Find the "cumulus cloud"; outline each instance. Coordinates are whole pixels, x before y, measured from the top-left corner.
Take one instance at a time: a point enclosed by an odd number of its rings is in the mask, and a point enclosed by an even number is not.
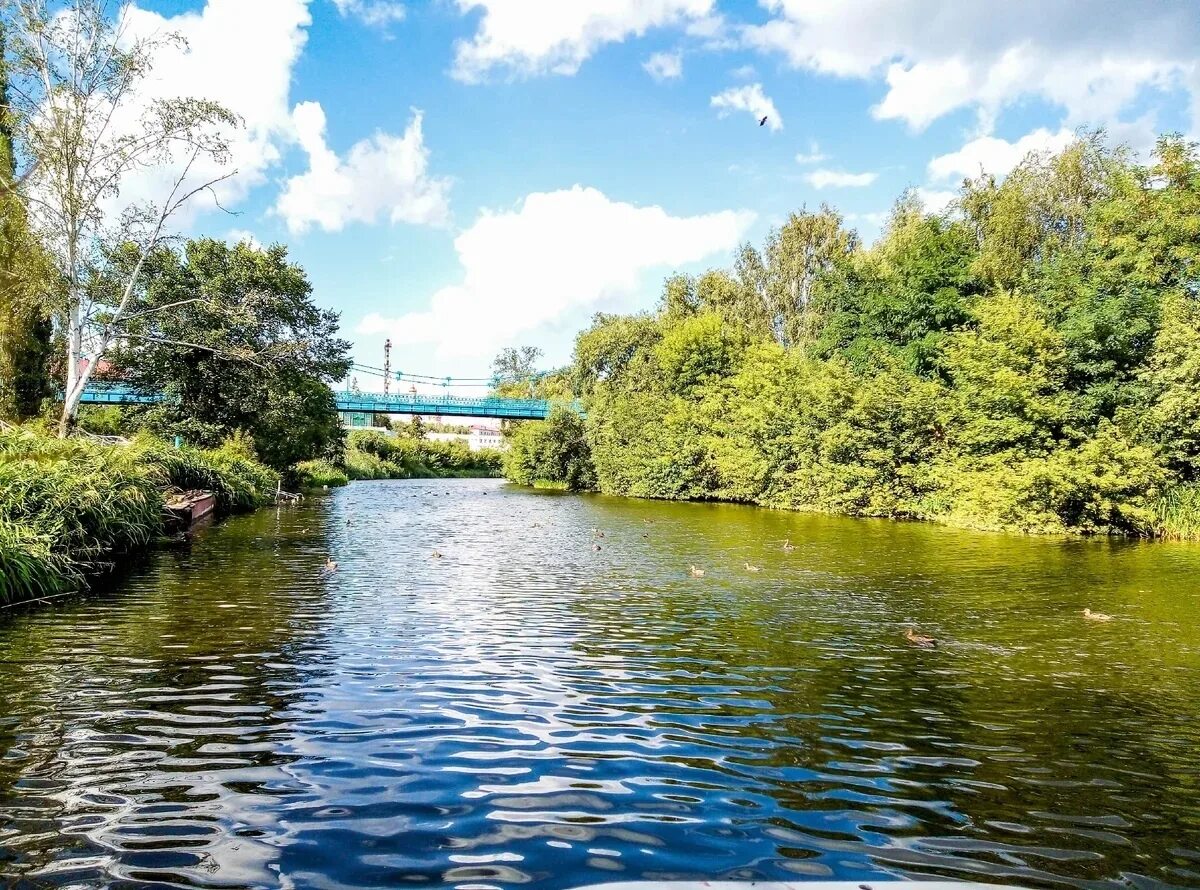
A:
[[[1114,122],[1146,88],[1183,89],[1192,93],[1193,126],[1200,128],[1200,67],[1195,48],[1200,42],[1200,18],[1193,0],[1160,0],[1154,4],[1115,3],[1110,0],[1079,0],[1070,4],[1020,0],[999,4],[978,0],[865,0],[851,4],[835,0],[762,0],[772,17],[766,23],[742,27],[742,43],[757,49],[782,53],[793,66],[842,77],[884,78],[888,91],[873,111],[877,118],[902,120],[917,130],[957,108],[975,108],[986,132],[1004,107],[1030,96],[1064,107],[1068,126],[1089,122]]]
[[[946,210],[959,196],[957,192],[946,190],[932,189],[920,187],[914,190],[927,211],[935,214],[939,214]]]
[[[878,174],[874,172],[853,173],[828,169],[819,169],[806,174],[805,178],[815,189],[834,188],[863,187],[871,185],[877,178]]]
[[[368,26],[377,27],[385,27],[405,19],[406,10],[403,4],[394,0],[332,0],[340,13],[344,17],[354,17]]]
[[[724,211],[689,217],[673,216],[658,206],[641,207],[611,199],[594,188],[579,187],[529,195],[513,210],[485,212],[454,241],[462,272],[461,280],[434,293],[426,310],[388,318],[372,313],[357,328],[361,335],[388,335],[398,344],[434,343],[440,356],[491,356],[499,346],[511,344],[519,334],[558,320],[571,311],[590,310],[606,301],[636,294],[645,273],[668,270],[732,249],[744,236],[755,215],[748,211]]]
[[[660,81],[682,77],[682,54],[677,51],[672,53],[657,52],[651,55],[643,64],[643,68],[656,80]]]
[[[380,132],[353,145],[343,160],[329,147],[325,137],[325,114],[319,103],[305,102],[297,105],[292,116],[297,137],[309,159],[309,170],[288,180],[273,209],[293,232],[302,232],[315,225],[326,231],[338,231],[351,223],[372,223],[382,218],[397,222],[439,225],[447,223],[449,180],[429,174],[429,153],[423,142],[421,111],[415,111],[402,137]]]
[[[452,75],[468,83],[483,81],[493,69],[505,69],[519,77],[551,73],[571,76],[601,46],[645,34],[648,30],[707,20],[716,0],[543,0],[455,0],[462,14],[482,10],[474,37],[456,42]]]
[[[156,57],[154,67],[138,96],[141,101],[181,97],[203,98],[217,101],[244,119],[245,126],[227,133],[232,157],[225,167],[203,160],[193,170],[193,180],[203,180],[236,170],[237,176],[219,185],[216,191],[224,207],[242,200],[249,190],[265,181],[268,169],[280,159],[280,146],[291,138],[289,93],[293,67],[305,44],[310,20],[306,0],[258,0],[250,5],[241,0],[209,0],[202,10],[166,17],[133,5],[125,9],[127,33],[133,37],[177,32],[187,43],[162,49]],[[162,201],[179,171],[167,167],[139,173],[123,184],[121,202],[147,200]],[[210,199],[206,196],[196,204],[200,207]],[[136,107],[129,110],[136,119]]]
[[[739,87],[731,87],[712,97],[710,101],[711,106],[718,109],[721,116],[725,116],[731,111],[747,111],[757,120],[767,116],[766,124],[773,132],[783,128],[782,120],[772,100],[766,96],[760,82]]]
[[[1041,127],[1013,142],[990,136],[982,136],[967,143],[958,150],[933,158],[928,165],[928,172],[931,179],[944,181],[956,178],[973,178],[984,172],[1000,176],[1007,174],[1031,152],[1058,152],[1074,139],[1073,131],[1063,129],[1053,132]]]
[[[828,160],[829,156],[821,151],[818,143],[813,139],[809,144],[809,151],[806,153],[802,152],[795,155],[795,161],[799,164],[804,165],[823,162],[822,161]]]

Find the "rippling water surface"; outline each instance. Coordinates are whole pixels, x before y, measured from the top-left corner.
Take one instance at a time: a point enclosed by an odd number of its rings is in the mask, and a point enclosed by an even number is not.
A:
[[[563,887],[610,880],[689,878],[870,879],[935,876],[1035,886],[1200,886],[1200,546],[1024,539],[915,525],[802,516],[729,506],[657,503],[536,493],[489,481],[362,482],[300,507],[235,519],[205,533],[188,548],[157,553],[102,595],[0,615],[0,873],[21,886],[356,886]],[[910,622],[943,641],[935,651],[912,649],[901,636]],[[1082,620],[1083,607],[1114,614],[1107,624]],[[327,554],[340,563],[332,577],[318,573]]]

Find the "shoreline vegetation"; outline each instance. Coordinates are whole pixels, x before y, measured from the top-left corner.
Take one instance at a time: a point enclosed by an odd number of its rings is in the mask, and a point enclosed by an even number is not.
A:
[[[119,562],[153,545],[165,534],[164,500],[169,491],[203,489],[215,493],[219,517],[251,510],[273,502],[280,475],[256,460],[236,439],[217,449],[177,448],[145,435],[125,443],[79,439],[60,439],[23,428],[0,429],[0,605],[44,598],[86,587],[88,581],[114,568]]]
[[[794,213],[758,247],[743,244],[731,268],[668,278],[657,310],[631,315],[599,314],[577,338],[572,365],[553,374],[554,385],[583,402],[586,419],[559,407],[544,421],[525,422],[510,435],[504,473],[511,481],[646,498],[739,502],[800,511],[924,520],[965,527],[1031,533],[1200,539],[1200,156],[1197,145],[1168,135],[1144,166],[1099,133],[1084,134],[1059,154],[1031,154],[1002,180],[986,174],[963,183],[956,201],[942,213],[928,213],[914,192],[900,196],[879,239],[867,247],[830,207]]]
[[[460,443],[393,439],[372,431],[350,433],[343,461],[317,459],[301,462],[282,474],[256,459],[248,437],[234,435],[217,448],[177,447],[143,431],[127,441],[84,433],[87,438],[60,439],[31,426],[0,428],[0,606],[38,600],[87,588],[88,583],[166,538],[164,502],[173,490],[207,490],[216,494],[218,519],[275,503],[277,489],[283,481],[306,490],[345,485],[353,479],[493,477],[500,476],[500,452],[472,452]]]

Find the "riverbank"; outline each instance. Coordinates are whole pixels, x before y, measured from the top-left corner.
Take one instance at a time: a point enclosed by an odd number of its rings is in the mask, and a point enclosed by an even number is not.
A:
[[[347,480],[409,479],[420,478],[492,478],[501,476],[501,452],[493,450],[471,451],[464,443],[417,439],[399,436],[390,437],[376,431],[361,430],[350,433],[347,438],[344,465]]]
[[[163,441],[144,436],[125,442],[91,439],[59,439],[19,428],[0,430],[0,605],[37,599],[85,587],[90,579],[112,569],[119,561],[154,544],[164,533],[164,494],[174,489],[205,489],[216,494],[218,516],[249,511],[272,501],[280,476],[234,444],[217,449],[174,448]]]
[[[928,522],[958,528],[1028,534],[1200,540],[1200,483],[1173,481],[1165,471],[1154,469],[1148,447],[1134,445],[1122,451],[1122,437],[1109,424],[1095,447],[1048,455],[1025,455],[1007,462],[966,462],[931,445],[918,463],[878,446],[869,451],[874,463],[866,466],[803,452],[808,448],[827,451],[828,439],[863,421],[849,412],[803,438],[789,431],[812,419],[798,411],[777,417],[769,434],[753,436],[719,421],[668,448],[648,437],[662,429],[645,424],[631,428],[619,445],[608,438],[613,423],[608,404],[593,407],[586,421],[571,411],[553,411],[547,420],[526,422],[513,435],[504,458],[504,477],[518,485],[600,493],[642,499],[742,504],[801,513]]]

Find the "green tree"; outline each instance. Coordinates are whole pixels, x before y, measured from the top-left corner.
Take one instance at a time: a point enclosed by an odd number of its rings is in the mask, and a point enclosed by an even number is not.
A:
[[[595,476],[582,418],[575,412],[563,406],[555,406],[544,421],[527,421],[518,425],[508,440],[509,447],[504,456],[504,472],[507,477],[520,484],[530,485],[540,482],[561,483],[571,490],[585,490],[595,487]]]
[[[536,364],[543,354],[539,347],[525,346],[517,348],[511,347],[503,349],[493,361],[493,370],[499,381],[497,390],[500,395],[514,396],[518,394],[527,398],[534,398],[537,376]]]
[[[54,286],[54,273],[47,257],[30,233],[25,210],[15,191],[16,164],[13,148],[3,26],[0,22],[0,417],[22,420],[38,414],[43,401],[54,394],[49,366],[52,329],[49,306]]]
[[[253,438],[259,456],[279,469],[294,461],[337,454],[343,437],[329,384],[344,377],[350,367],[349,343],[337,337],[338,316],[313,304],[310,284],[302,268],[290,262],[282,245],[259,249],[244,243],[233,246],[209,238],[189,241],[182,253],[160,248],[151,258],[144,288],[124,330],[125,346],[112,356],[126,381],[141,391],[165,393],[171,400],[148,413],[156,428],[178,431],[201,444],[215,444],[235,430],[246,430]]]

